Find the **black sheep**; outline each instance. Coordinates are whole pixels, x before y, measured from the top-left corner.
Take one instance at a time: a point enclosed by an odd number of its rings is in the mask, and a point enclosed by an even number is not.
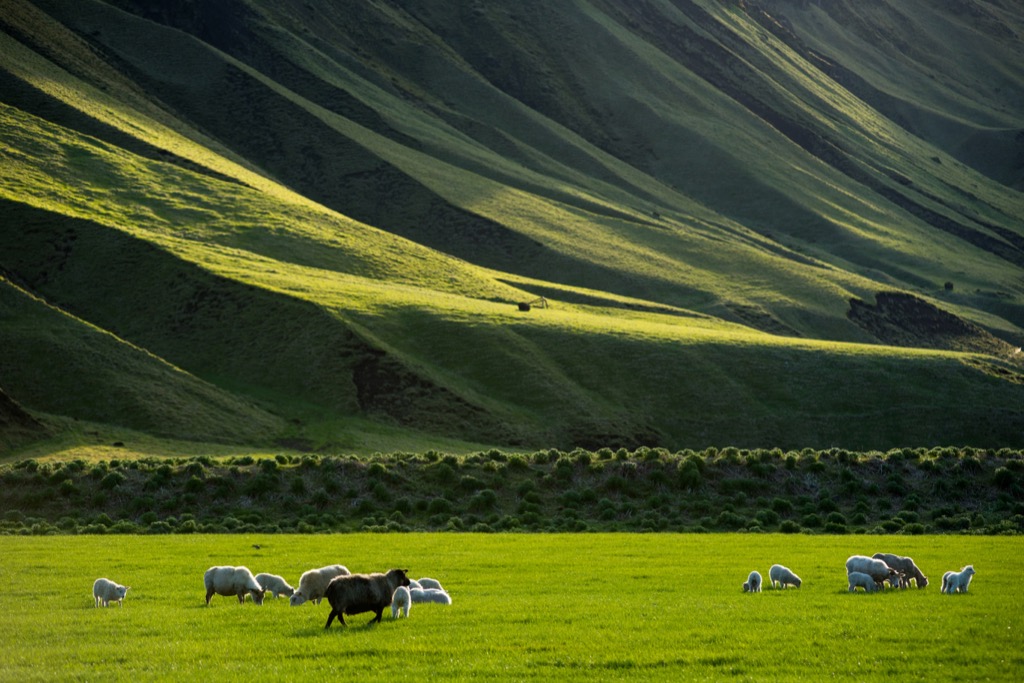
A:
[[[409,586],[410,582],[406,574],[408,570],[392,569],[386,573],[356,574],[335,577],[330,583],[324,593],[332,608],[324,629],[328,629],[336,616],[342,625],[347,625],[344,619],[344,614],[351,615],[366,612],[373,612],[377,615],[369,623],[380,622],[385,609],[390,607],[394,591],[400,586]]]

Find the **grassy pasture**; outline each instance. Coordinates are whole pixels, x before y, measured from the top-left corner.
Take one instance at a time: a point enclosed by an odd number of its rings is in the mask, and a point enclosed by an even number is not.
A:
[[[899,678],[903,680],[1019,680],[1024,669],[1024,600],[1018,586],[1024,546],[1019,537],[852,537],[752,535],[592,534],[578,535],[358,534],[353,535],[0,538],[1,609],[0,639],[9,644],[0,667],[0,680],[112,679],[237,680],[467,680],[487,677],[508,680],[795,680]],[[453,606],[413,605],[411,619],[367,627],[368,614],[349,618],[350,627],[323,631],[327,605],[290,608],[283,599],[260,608],[216,596],[208,609],[203,603],[202,573],[209,565],[230,563],[281,574],[295,584],[302,569],[338,561],[358,572],[407,565],[412,575],[437,577],[453,595]],[[927,589],[870,595],[846,593],[844,562],[848,554],[886,549],[912,555],[935,584]],[[805,580],[802,589],[744,595],[739,588],[751,568],[766,573],[775,560],[789,566]],[[124,608],[95,609],[91,601],[91,583],[100,575],[131,585]],[[936,589],[942,573],[970,562],[979,570],[969,594],[944,597]]]

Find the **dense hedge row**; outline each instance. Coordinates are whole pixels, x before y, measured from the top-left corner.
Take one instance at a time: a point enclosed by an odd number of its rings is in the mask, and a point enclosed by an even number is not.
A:
[[[284,455],[258,460],[249,457],[47,462],[28,460],[0,466],[0,534],[316,532],[441,530],[460,531],[731,531],[801,533],[958,533],[1013,534],[1024,532],[1024,451],[947,448],[901,449],[885,452],[746,450],[732,448],[674,452],[645,448],[634,451],[541,451],[528,455],[490,451],[462,457],[438,453],[355,456]]]

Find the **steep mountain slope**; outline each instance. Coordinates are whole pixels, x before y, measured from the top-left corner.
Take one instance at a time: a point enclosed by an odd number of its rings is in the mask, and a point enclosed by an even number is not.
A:
[[[839,445],[862,447],[948,442],[994,445],[1024,441],[1020,345],[1024,337],[1024,133],[1024,12],[1008,1],[820,3],[772,0],[725,3],[681,0],[466,3],[414,0],[350,3],[244,0],[204,3],[135,0],[3,0],[0,15],[0,166],[0,272],[33,302],[10,320],[32,319],[53,305],[115,336],[126,349],[141,348],[207,383],[291,419],[290,427],[263,421],[216,435],[150,419],[142,429],[200,439],[265,441],[286,432],[328,449],[346,442],[344,421],[352,416],[485,443],[537,445]],[[25,389],[37,362],[18,354],[17,370],[0,371],[0,387],[28,409],[132,426],[152,396],[131,405],[57,401],[59,387]],[[521,313],[514,305],[543,295],[552,307]],[[942,351],[897,350],[882,343]],[[173,385],[154,379],[155,395]]]

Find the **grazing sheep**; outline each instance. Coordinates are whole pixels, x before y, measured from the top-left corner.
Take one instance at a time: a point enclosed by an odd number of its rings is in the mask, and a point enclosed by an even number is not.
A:
[[[882,560],[860,555],[849,556],[846,562],[846,567],[848,574],[854,572],[859,572],[867,574],[872,577],[877,585],[882,588],[882,583],[890,578],[896,576],[897,572],[888,565]]]
[[[869,575],[861,572],[851,572],[848,574],[849,592],[855,592],[857,587],[861,587],[868,593],[877,591],[877,585],[873,578]]]
[[[408,619],[411,602],[410,589],[404,586],[399,586],[395,591],[393,595],[391,604],[392,618],[400,618],[403,611],[406,618]]]
[[[265,592],[247,567],[241,566],[236,567],[228,566],[215,566],[208,569],[204,575],[204,582],[206,589],[206,603],[208,607],[211,599],[214,594],[225,596],[237,596],[239,603],[244,603],[246,593],[248,592],[256,605],[262,605]]]
[[[787,568],[781,565],[777,564],[771,566],[769,573],[770,581],[773,589],[776,588],[776,583],[779,583],[778,588],[785,588],[789,585],[793,585],[799,588],[802,582],[800,578]]]
[[[413,579],[410,579],[410,583],[409,588],[410,590],[414,588],[420,588],[422,587],[417,580]]]
[[[93,589],[93,594],[96,607],[102,606],[107,607],[110,601],[116,601],[119,607],[123,607],[122,602],[126,594],[130,587],[123,586],[105,578],[99,578],[94,582]]]
[[[265,573],[255,575],[255,579],[265,592],[270,592],[276,600],[281,595],[288,597],[293,595],[295,591],[281,576]]]
[[[958,592],[967,593],[969,585],[974,574],[976,573],[972,565],[967,565],[959,572],[955,572],[951,571],[946,573],[943,578],[943,588],[942,592],[948,594],[953,594]]]
[[[331,565],[316,569],[308,570],[301,575],[298,587],[289,599],[291,607],[298,606],[308,601],[313,601],[315,605],[320,603],[330,582],[338,576],[350,575],[349,569],[341,565]]]
[[[405,573],[409,570],[391,569],[387,573],[359,574],[340,576],[332,580],[328,586],[325,595],[332,608],[325,626],[327,630],[336,616],[343,626],[347,625],[344,619],[345,613],[350,615],[366,612],[375,612],[375,617],[369,623],[380,622],[384,611],[392,602],[392,597],[399,586],[408,587],[409,580]]]
[[[444,590],[440,582],[434,579],[430,578],[421,578],[417,580],[418,587],[425,589],[433,589]]]
[[[760,573],[755,570],[749,574],[747,582],[743,583],[743,591],[752,593],[761,592],[762,580]]]
[[[410,589],[410,595],[412,603],[430,603],[446,605],[452,605],[452,600],[449,594],[442,589],[432,588],[420,588],[418,589]]]
[[[879,559],[883,561],[890,567],[903,574],[904,579],[901,583],[901,587],[905,588],[910,586],[910,580],[914,580],[919,590],[928,586],[928,579],[915,564],[912,558],[888,553],[877,553],[873,555],[873,559]]]

